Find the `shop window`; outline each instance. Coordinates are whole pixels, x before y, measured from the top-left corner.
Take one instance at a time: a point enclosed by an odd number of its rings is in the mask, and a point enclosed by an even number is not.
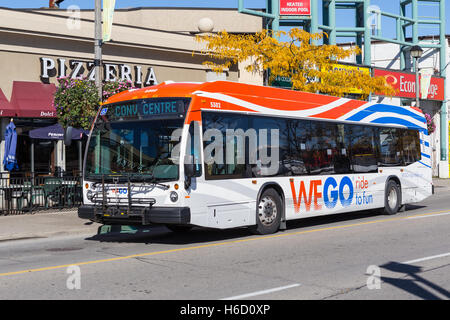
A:
[[[66,175],[73,176],[78,176],[81,174],[80,165],[80,155],[81,157],[81,162],[83,161],[85,146],[86,148],[86,137],[85,139],[73,141],[70,146],[65,146],[65,158],[66,162],[65,167]],[[81,142],[81,148],[79,147]]]
[[[54,174],[55,170],[55,162],[56,142],[49,140],[34,140],[34,169],[37,174],[47,174],[51,173]]]

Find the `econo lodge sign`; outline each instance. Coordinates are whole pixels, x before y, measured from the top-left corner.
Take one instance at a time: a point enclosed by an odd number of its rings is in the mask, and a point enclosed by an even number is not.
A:
[[[396,97],[410,98],[413,99],[416,97],[416,78],[415,74],[409,73],[399,72],[381,69],[374,69],[374,76],[376,77],[381,76],[385,77],[386,81],[395,89],[397,90]],[[444,78],[432,77],[429,86],[427,99],[431,100],[444,101],[444,92],[445,88],[444,83]]]
[[[294,15],[298,16],[299,15],[303,16],[306,15],[311,15],[311,0],[280,0],[280,15]]]

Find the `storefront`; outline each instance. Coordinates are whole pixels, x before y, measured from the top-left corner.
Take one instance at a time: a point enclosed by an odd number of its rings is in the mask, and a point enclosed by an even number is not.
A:
[[[41,128],[49,128],[57,123],[56,111],[53,105],[53,95],[56,90],[58,77],[87,78],[94,79],[93,65],[94,35],[93,10],[83,10],[75,13],[63,10],[17,10],[0,8],[0,18],[2,22],[0,28],[0,115],[2,138],[0,146],[0,158],[4,158],[4,134],[6,126],[13,118],[18,136],[16,156],[20,173],[55,174],[62,171],[73,175],[79,170],[80,158],[79,150],[84,148],[85,136],[69,147],[64,145],[62,137],[50,136],[46,139],[33,139],[29,132]],[[234,9],[194,9],[141,8],[126,10],[116,10],[111,41],[103,44],[103,82],[123,80],[132,82],[135,87],[150,86],[167,80],[204,82],[216,79],[262,84],[261,76],[246,73],[242,66],[234,66],[218,76],[202,64],[210,58],[201,53],[202,45],[195,41],[200,19],[208,16],[214,23],[214,31],[225,30],[235,33],[252,33],[262,30],[262,18],[240,14]]]
[[[79,161],[79,146],[73,146],[65,147],[62,143],[64,136],[62,128],[60,134],[55,134],[50,131],[48,137],[35,137],[31,133],[35,130],[50,128],[57,124],[56,112],[53,107],[53,94],[56,89],[55,84],[45,84],[37,82],[17,81],[13,81],[13,88],[11,98],[9,102],[4,95],[0,97],[0,108],[2,132],[4,132],[6,127],[10,121],[13,121],[16,127],[17,137],[17,143],[16,156],[18,163],[18,172],[22,173],[51,174],[53,175],[61,171],[74,172],[80,170]],[[86,135],[80,139],[81,148],[86,141]]]

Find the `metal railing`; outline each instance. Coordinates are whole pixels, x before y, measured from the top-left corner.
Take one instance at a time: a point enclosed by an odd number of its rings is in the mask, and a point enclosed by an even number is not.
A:
[[[55,209],[59,210],[78,207],[82,201],[82,179],[80,175],[72,176],[63,175],[59,176],[41,175],[34,173],[0,173],[0,215],[14,215],[32,213],[38,211]]]

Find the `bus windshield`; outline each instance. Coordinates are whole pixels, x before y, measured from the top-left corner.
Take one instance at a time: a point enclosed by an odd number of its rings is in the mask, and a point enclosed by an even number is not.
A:
[[[127,176],[132,180],[141,179],[146,176],[153,180],[160,180],[169,181],[178,179],[178,165],[179,155],[173,147],[180,142],[172,139],[177,136],[176,129],[181,130],[184,120],[154,120],[152,121],[139,121],[113,122],[108,125],[100,124],[94,130],[91,137],[87,152],[85,177],[92,180],[96,180],[113,176]]]
[[[98,181],[102,179],[109,180],[116,178],[125,178],[131,181],[170,181],[177,180],[179,176],[179,148],[175,148],[179,142],[184,121],[184,114],[188,101],[172,100],[177,102],[172,104],[169,100],[159,101],[147,99],[136,102],[104,107],[101,111],[90,138],[86,156],[85,173],[85,179]],[[159,112],[157,108],[160,104],[162,106]]]

